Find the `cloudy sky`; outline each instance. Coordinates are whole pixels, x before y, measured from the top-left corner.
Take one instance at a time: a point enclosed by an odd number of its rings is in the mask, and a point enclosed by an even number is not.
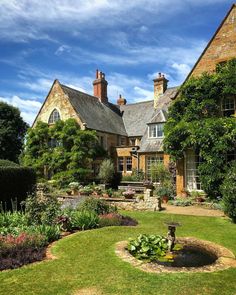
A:
[[[158,72],[165,73],[169,80],[169,86],[179,85],[184,79],[231,6],[233,1],[223,0],[56,0],[0,0],[0,99],[19,107],[23,117],[28,123],[32,122],[50,88],[53,81],[57,78],[62,83],[67,85],[92,94],[92,82],[97,68],[105,73],[109,84],[108,93],[110,101],[115,102],[120,93],[127,99],[129,103],[152,99],[153,91],[153,84],[152,80]]]

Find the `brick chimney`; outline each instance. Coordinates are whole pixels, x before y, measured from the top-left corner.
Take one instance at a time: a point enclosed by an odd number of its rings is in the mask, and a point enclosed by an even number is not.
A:
[[[157,78],[153,80],[154,84],[154,108],[157,108],[158,104],[158,98],[166,91],[167,87],[169,81],[165,78],[164,74],[159,73]]]
[[[123,98],[121,94],[120,94],[118,99],[117,100],[117,104],[120,105],[126,105],[127,101],[124,97]]]
[[[107,87],[108,83],[105,79],[105,74],[102,72],[98,70],[96,70],[96,78],[93,82],[94,96],[98,97],[99,101],[103,103],[107,103],[108,102],[107,93]]]

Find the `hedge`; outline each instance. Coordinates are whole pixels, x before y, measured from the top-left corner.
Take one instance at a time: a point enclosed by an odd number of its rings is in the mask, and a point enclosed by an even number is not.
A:
[[[23,167],[17,166],[14,167],[0,166],[0,203],[2,204],[3,208],[8,210],[12,208],[12,201],[16,202],[17,206],[24,200],[25,200],[28,194],[33,193],[36,183],[36,174],[34,170],[30,168]]]

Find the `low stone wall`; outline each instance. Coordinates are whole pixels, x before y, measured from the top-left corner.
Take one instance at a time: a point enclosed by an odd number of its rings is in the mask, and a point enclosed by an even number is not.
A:
[[[121,241],[116,244],[115,252],[120,258],[129,263],[135,267],[143,271],[151,273],[159,273],[194,272],[212,272],[227,269],[231,267],[236,268],[236,262],[234,254],[226,248],[222,246],[209,241],[201,240],[191,237],[184,238],[178,238],[176,242],[186,245],[191,246],[194,248],[199,248],[206,251],[214,254],[218,258],[213,264],[207,265],[200,267],[172,267],[160,265],[156,263],[151,263],[153,262],[148,263],[137,259],[129,253],[127,249],[128,241]]]
[[[108,203],[114,205],[118,208],[123,210],[127,210],[131,211],[135,210],[144,211],[159,211],[158,202],[159,204],[158,198],[156,197],[148,197],[150,198],[142,199],[141,200],[137,198],[135,199],[124,199],[118,198],[120,199],[108,198],[104,198],[105,201],[110,202]]]

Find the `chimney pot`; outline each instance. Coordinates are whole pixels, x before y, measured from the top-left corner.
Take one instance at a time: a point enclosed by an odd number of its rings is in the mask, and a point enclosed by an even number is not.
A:
[[[117,104],[120,105],[126,105],[127,102],[125,98],[121,96],[123,95],[120,94],[118,99],[117,100]]]
[[[96,79],[98,79],[99,71],[97,68],[96,73]]]

